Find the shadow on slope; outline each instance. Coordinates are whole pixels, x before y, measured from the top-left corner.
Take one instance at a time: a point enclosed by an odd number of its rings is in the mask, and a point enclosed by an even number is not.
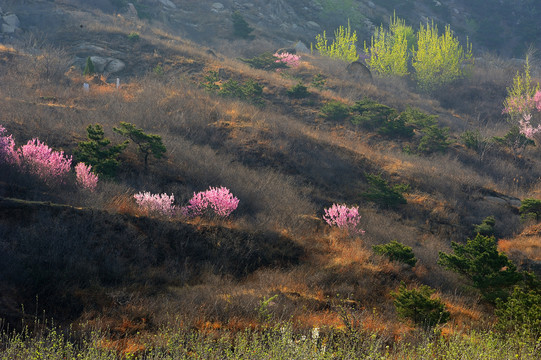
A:
[[[219,226],[199,226],[150,218],[111,214],[107,212],[41,202],[31,202],[4,198],[0,198],[0,247],[2,255],[0,259],[0,271],[3,275],[3,283],[18,290],[20,297],[27,308],[34,308],[36,303],[57,321],[74,320],[89,304],[80,290],[94,288],[99,292],[105,287],[141,285],[155,293],[171,285],[197,284],[201,276],[209,272],[241,278],[262,267],[285,267],[298,262],[303,250],[289,239],[276,233],[246,232]],[[14,318],[8,309],[0,308],[0,318]]]

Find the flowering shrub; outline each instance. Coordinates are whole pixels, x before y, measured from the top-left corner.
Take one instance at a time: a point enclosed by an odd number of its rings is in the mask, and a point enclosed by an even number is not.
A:
[[[230,190],[225,187],[216,188],[210,187],[209,190],[203,192],[195,193],[191,200],[189,201],[189,205],[182,208],[181,211],[182,215],[188,217],[192,217],[204,215],[210,212],[221,217],[227,217],[238,207],[239,199],[233,196],[230,192]]]
[[[48,184],[52,184],[63,181],[64,176],[70,171],[72,157],[64,156],[63,150],[59,152],[54,151],[45,144],[34,138],[18,150],[21,165],[23,169],[37,176]]]
[[[92,191],[96,190],[98,179],[98,175],[94,174],[91,170],[92,166],[91,165],[87,165],[83,162],[79,162],[75,167],[76,177],[76,181],[79,186],[85,189]]]
[[[528,96],[514,96],[506,99],[505,106],[502,113],[507,114],[522,114],[530,112],[536,105],[534,99]],[[541,107],[541,102],[540,105]]]
[[[170,196],[165,193],[161,194],[152,194],[149,192],[140,193],[142,192],[134,195],[136,202],[140,208],[150,214],[159,215],[170,217],[176,215],[178,209],[177,206],[173,205],[174,200],[174,196],[173,194]]]
[[[358,212],[358,207],[353,207],[349,208],[344,204],[340,205],[338,204],[334,204],[329,208],[324,210],[325,212],[323,218],[331,227],[335,226],[341,229],[346,229],[349,233],[354,235],[359,234],[364,234],[363,230],[359,228],[359,223],[361,217]]]
[[[298,66],[299,66],[301,56],[296,55],[285,52],[285,53],[278,54],[280,53],[275,53],[273,56],[277,58],[276,63],[283,63],[290,67],[294,68]]]
[[[5,135],[6,129],[0,125],[0,163],[13,164],[18,162],[18,155],[15,149],[15,143],[11,135],[7,136]]]
[[[520,133],[530,139],[534,139],[540,135],[535,135],[541,132],[541,125],[538,115],[536,120],[532,120],[532,114],[534,110],[541,112],[541,90],[538,90],[533,97],[520,97],[518,101],[517,98],[508,98],[506,102],[506,108],[504,108],[504,112],[511,114],[520,114],[519,121],[518,119],[519,125]],[[533,124],[537,122],[537,126]]]

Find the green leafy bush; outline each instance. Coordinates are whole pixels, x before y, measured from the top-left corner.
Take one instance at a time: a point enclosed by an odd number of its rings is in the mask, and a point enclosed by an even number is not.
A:
[[[233,36],[237,37],[250,40],[256,38],[251,34],[254,29],[246,22],[244,18],[239,11],[235,11],[232,15],[233,29]]]
[[[140,40],[140,36],[139,33],[135,32],[132,32],[128,34],[128,39],[133,42],[136,42]]]
[[[316,48],[321,55],[342,60],[344,61],[351,62],[357,61],[359,58],[356,47],[357,37],[356,31],[351,32],[350,24],[348,19],[348,24],[347,28],[340,26],[334,33],[335,37],[329,46],[325,30],[323,33],[316,36]]]
[[[492,216],[488,216],[483,220],[481,224],[475,225],[474,230],[474,234],[479,234],[485,236],[493,236],[494,234],[495,218]]]
[[[115,145],[110,145],[110,140],[104,137],[104,132],[103,127],[99,124],[93,125],[89,125],[86,130],[87,132],[88,141],[83,141],[78,143],[78,147],[74,152],[77,162],[82,162],[92,166],[94,172],[95,172],[102,176],[113,178],[116,174],[117,169],[119,165],[118,157],[123,150],[127,147],[129,141]]]
[[[451,31],[450,26],[446,26],[444,33],[440,36],[436,25],[432,22],[431,24],[427,23],[426,26],[421,25],[417,35],[417,45],[413,54],[412,65],[416,72],[415,76],[417,80],[419,88],[424,91],[431,91],[444,85],[454,81],[464,76],[465,72],[464,63],[473,61],[471,44],[467,43],[466,50],[463,49],[458,40]]]
[[[445,306],[439,298],[431,298],[436,291],[427,286],[422,285],[417,289],[407,289],[406,285],[402,283],[397,292],[390,293],[394,298],[394,304],[399,317],[411,319],[416,324],[432,327],[439,324],[445,323],[450,319],[450,314],[445,308]]]
[[[409,185],[405,184],[401,184],[390,186],[386,180],[381,177],[381,175],[370,174],[366,174],[369,185],[369,190],[361,195],[369,201],[374,202],[383,207],[392,208],[396,207],[401,204],[406,204],[407,202],[403,195],[409,188]]]
[[[493,303],[499,298],[506,299],[510,288],[520,282],[523,278],[523,274],[517,272],[516,267],[508,258],[504,253],[498,252],[496,238],[477,234],[474,239],[468,239],[466,244],[463,245],[452,241],[451,246],[454,252],[453,254],[439,253],[439,258],[438,263],[445,268],[463,275],[471,281],[474,288],[478,289],[486,300]]]
[[[320,115],[324,118],[330,121],[335,121],[337,122],[345,120],[350,116],[350,111],[349,107],[345,104],[341,102],[337,101],[330,101],[323,106],[320,111]]]
[[[376,29],[371,39],[371,44],[369,49],[365,42],[364,51],[369,57],[367,61],[370,70],[384,76],[404,76],[408,74],[409,49],[413,44],[414,35],[413,30],[410,26],[406,26],[404,20],[398,18],[394,15],[390,20],[389,29],[385,30],[383,25]]]
[[[290,89],[287,90],[287,94],[289,97],[298,99],[305,98],[309,96],[308,88],[302,84],[303,83],[299,81],[299,83],[294,86]]]
[[[120,122],[119,127],[112,129],[116,132],[132,140],[138,147],[144,159],[145,172],[148,170],[148,158],[150,154],[157,159],[162,158],[166,152],[166,148],[163,144],[161,137],[159,135],[147,134],[143,132],[143,130],[138,128],[133,124],[125,122]]]
[[[265,52],[261,54],[250,59],[245,59],[239,58],[239,60],[250,65],[253,68],[267,70],[271,71],[273,70],[290,68],[285,62],[279,61],[277,62],[278,58],[274,56],[271,52]]]
[[[541,200],[529,198],[522,200],[521,205],[519,209],[519,213],[520,213],[522,218],[526,219],[530,218],[539,221],[541,216]]]
[[[162,65],[159,64],[155,66],[152,71],[155,76],[159,77],[163,77],[165,73],[164,69]]]
[[[417,261],[414,255],[411,247],[405,245],[395,240],[387,244],[375,245],[372,248],[376,254],[388,256],[390,260],[394,261],[398,261],[414,267]]]
[[[541,339],[541,290],[538,286],[537,289],[529,289],[517,286],[505,302],[501,300],[497,301],[495,314],[499,317],[495,328],[505,334],[514,333],[526,338]]]

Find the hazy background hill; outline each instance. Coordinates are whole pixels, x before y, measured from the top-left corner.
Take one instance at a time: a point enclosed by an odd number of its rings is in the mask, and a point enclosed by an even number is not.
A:
[[[15,13],[21,21],[21,28],[25,30],[36,30],[52,39],[57,31],[71,29],[75,32],[78,19],[84,24],[84,19],[73,15],[86,11],[99,10],[109,14],[115,14],[128,18],[135,16],[147,20],[153,25],[162,27],[173,34],[182,36],[194,41],[223,50],[228,47],[235,51],[235,46],[223,42],[231,39],[231,14],[238,10],[254,29],[259,42],[268,41],[279,47],[287,46],[291,42],[301,40],[308,45],[313,41],[315,35],[325,30],[330,34],[339,26],[350,20],[352,28],[358,32],[360,41],[369,40],[374,28],[387,23],[394,12],[415,28],[429,19],[443,28],[447,23],[463,41],[468,36],[478,52],[486,50],[505,57],[522,57],[529,46],[540,47],[541,29],[538,19],[541,14],[541,4],[534,0],[503,0],[499,1],[465,0],[440,1],[434,0],[401,1],[321,0],[303,0],[293,1],[283,0],[225,1],[137,0],[130,2],[126,0],[60,0],[54,1],[42,0],[5,0],[1,3],[4,11]]]

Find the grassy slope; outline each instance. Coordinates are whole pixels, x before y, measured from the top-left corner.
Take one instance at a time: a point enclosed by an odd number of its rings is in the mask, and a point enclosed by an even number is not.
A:
[[[84,137],[87,124],[102,123],[109,137],[120,142],[111,129],[121,121],[129,121],[152,133],[161,135],[169,151],[164,161],[151,160],[151,174],[141,174],[142,162],[132,147],[124,155],[118,183],[102,182],[97,193],[90,196],[70,185],[52,189],[7,170],[1,173],[0,195],[25,201],[1,200],[0,246],[12,255],[2,259],[1,266],[9,275],[0,285],[16,289],[2,298],[1,315],[18,322],[14,303],[24,303],[27,309],[36,307],[61,320],[101,321],[119,333],[150,332],[171,321],[173,314],[197,329],[258,327],[258,308],[263,298],[278,294],[270,309],[274,320],[292,320],[298,327],[343,326],[340,309],[349,308],[357,326],[398,338],[412,331],[412,327],[397,321],[389,294],[401,280],[435,286],[452,312],[450,331],[487,325],[489,314],[459,279],[436,266],[437,251],[448,251],[450,240],[463,240],[486,215],[496,216],[498,234],[510,236],[521,228],[515,208],[486,200],[485,194],[524,197],[536,188],[541,169],[534,149],[516,159],[504,150],[492,149],[481,162],[479,155],[459,144],[458,137],[463,130],[480,127],[485,135],[502,134],[507,128],[498,114],[511,71],[479,67],[470,79],[456,85],[438,98],[445,99],[446,109],[436,100],[417,94],[399,80],[361,83],[348,76],[342,63],[305,55],[301,67],[288,71],[288,76],[251,69],[234,59],[215,58],[193,44],[149,27],[139,27],[141,41],[132,44],[127,38],[134,25],[119,19],[103,18],[108,25],[90,24],[85,38],[131,54],[128,75],[134,75],[118,92],[109,84],[96,81],[87,95],[80,90],[84,80],[77,71],[46,77],[43,58],[30,56],[22,48],[15,51],[1,49],[0,123],[14,134],[18,145],[35,136],[70,154]],[[446,154],[424,157],[402,154],[402,143],[342,124],[325,121],[317,115],[322,104],[334,98],[350,104],[366,96],[402,110],[409,105],[440,116],[440,123],[450,127],[455,143]],[[227,185],[242,202],[231,222],[196,222],[189,224],[140,217],[130,196],[137,191],[173,192],[181,204],[195,192],[210,186]],[[206,93],[199,85],[208,71],[220,69],[238,81],[252,78],[264,85],[264,108]],[[396,210],[383,210],[365,202],[360,195],[367,187],[364,173],[380,173],[394,183],[411,183],[407,204]],[[324,226],[320,218],[323,208],[337,201],[360,205],[366,235],[353,240]],[[372,254],[370,246],[396,239],[413,247],[420,264],[411,269]],[[292,101],[284,93],[301,78],[307,85],[318,72],[328,77],[325,91],[311,89],[310,99]],[[163,65],[165,76],[142,75],[159,64]],[[79,42],[77,36],[57,35],[65,41]],[[49,58],[56,58],[57,52],[45,46]],[[71,205],[52,206],[32,200]],[[488,96],[483,85],[495,90]],[[473,100],[468,92],[480,95]]]

